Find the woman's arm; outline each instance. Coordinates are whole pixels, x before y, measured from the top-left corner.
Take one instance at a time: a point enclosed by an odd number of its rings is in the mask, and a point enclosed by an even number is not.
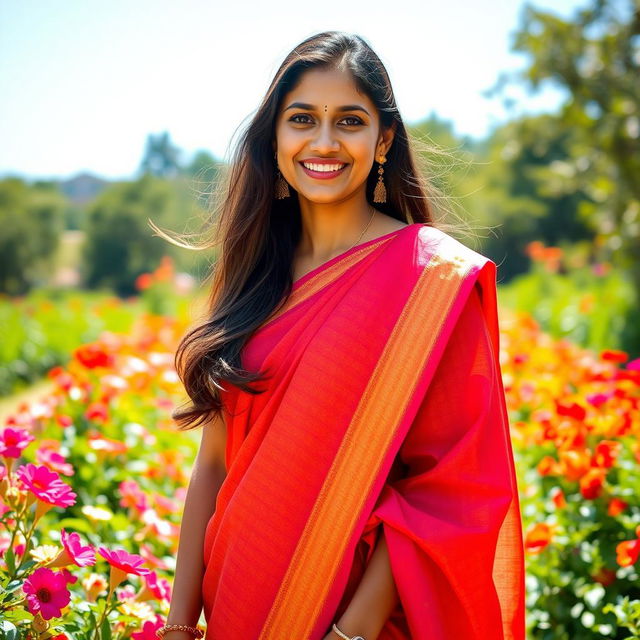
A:
[[[348,636],[361,635],[367,640],[376,640],[385,623],[399,600],[398,594],[391,569],[387,546],[383,531],[381,532],[377,544],[355,593],[349,605],[341,617],[336,623],[339,629]],[[333,640],[340,637],[332,630],[325,638]]]
[[[226,444],[226,427],[222,418],[217,418],[213,421],[205,424],[202,430],[202,439],[192,472],[186,496],[180,530],[175,576],[169,613],[167,617],[167,624],[178,624],[196,626],[202,612],[203,549],[205,528],[215,509],[217,494],[226,476],[224,461],[224,455]],[[164,636],[168,640],[190,640],[193,635],[183,631],[171,631]]]

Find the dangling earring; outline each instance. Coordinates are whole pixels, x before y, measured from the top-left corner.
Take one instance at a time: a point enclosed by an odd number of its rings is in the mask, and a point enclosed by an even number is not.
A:
[[[383,176],[384,170],[382,166],[386,161],[385,157],[381,155],[381,159],[377,162],[379,162],[378,174],[378,181],[376,185],[374,190],[373,199],[375,203],[386,203],[386,188],[383,180]]]
[[[279,199],[283,199],[290,196],[290,193],[288,185],[281,174],[276,161],[277,172],[277,176],[275,186],[275,198]],[[277,159],[277,151],[274,155],[274,159],[278,160]]]

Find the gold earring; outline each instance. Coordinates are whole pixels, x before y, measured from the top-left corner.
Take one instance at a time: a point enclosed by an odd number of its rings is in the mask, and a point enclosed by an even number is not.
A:
[[[290,193],[288,183],[284,179],[278,167],[276,161],[277,172],[277,176],[275,184],[275,198],[279,199],[283,199],[290,196]],[[278,160],[277,159],[277,151],[274,155],[274,159]]]
[[[381,156],[379,161],[378,176],[378,181],[376,185],[374,190],[373,199],[375,203],[385,203],[387,194],[386,193],[386,188],[383,179],[384,168],[382,166],[386,161],[386,157]]]

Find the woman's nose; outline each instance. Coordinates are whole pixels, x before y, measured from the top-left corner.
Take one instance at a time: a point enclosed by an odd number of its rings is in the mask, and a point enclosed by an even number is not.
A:
[[[334,138],[333,130],[330,123],[322,123],[319,128],[317,135],[311,146],[311,150],[321,152],[319,153],[335,152],[339,147],[339,142]]]

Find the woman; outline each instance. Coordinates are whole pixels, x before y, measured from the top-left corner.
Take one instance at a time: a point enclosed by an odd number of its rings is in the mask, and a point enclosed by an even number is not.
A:
[[[326,640],[339,638],[445,640],[524,639],[524,567],[519,503],[499,359],[495,264],[435,226],[427,186],[417,173],[410,144],[384,66],[362,37],[327,31],[306,39],[287,56],[237,148],[217,218],[222,250],[216,263],[208,316],[182,340],[175,362],[193,404],[173,415],[183,427],[205,423],[185,505],[169,624],[194,627],[204,606],[208,640]],[[165,638],[190,638],[194,630],[169,630]]]

